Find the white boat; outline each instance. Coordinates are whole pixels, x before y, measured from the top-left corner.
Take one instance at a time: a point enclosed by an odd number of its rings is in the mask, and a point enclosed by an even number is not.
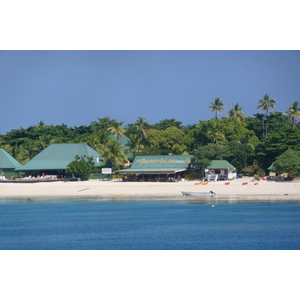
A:
[[[216,194],[212,191],[208,192],[186,192],[182,191],[182,194],[185,196],[205,196],[203,195],[210,196],[214,195]]]

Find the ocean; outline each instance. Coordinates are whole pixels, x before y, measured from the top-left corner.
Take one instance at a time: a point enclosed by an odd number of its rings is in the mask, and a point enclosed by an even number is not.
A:
[[[282,200],[278,199],[269,201],[220,198],[212,201],[208,198],[196,199],[189,198],[183,199],[102,199],[88,198],[70,199],[66,198],[29,201],[22,199],[0,199],[0,250],[7,250],[300,250],[300,202],[295,200]]]

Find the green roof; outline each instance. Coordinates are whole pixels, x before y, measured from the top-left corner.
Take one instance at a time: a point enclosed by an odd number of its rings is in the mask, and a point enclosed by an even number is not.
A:
[[[191,162],[192,155],[157,155],[153,156],[136,156],[131,167],[132,168],[116,171],[122,173],[162,173],[166,173],[168,172],[173,173],[186,170]]]
[[[113,135],[115,134],[110,134],[109,137],[110,138],[118,142],[122,145],[124,146],[131,141],[130,140],[126,135],[121,136],[123,137],[117,136]]]
[[[95,165],[99,167],[102,165],[98,158],[100,157],[100,154],[94,150],[89,146],[85,144],[80,143],[78,144],[52,144],[42,151],[27,163],[21,167],[17,167],[15,171],[40,170],[61,170],[66,169],[69,163],[75,160],[75,156],[77,155],[81,156],[85,155],[89,157],[92,156],[94,159]]]
[[[9,154],[3,149],[0,149],[0,169],[14,169],[21,166],[22,165]]]
[[[212,160],[210,164],[205,168],[210,169],[237,169],[234,166],[227,161],[225,160]]]

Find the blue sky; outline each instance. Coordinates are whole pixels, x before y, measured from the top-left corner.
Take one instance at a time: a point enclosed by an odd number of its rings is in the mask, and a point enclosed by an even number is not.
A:
[[[42,120],[48,125],[66,124],[71,127],[89,124],[99,118],[109,117],[124,122],[124,125],[135,122],[138,117],[145,117],[152,125],[164,119],[174,118],[183,122],[184,125],[191,124],[214,117],[214,113],[208,110],[209,102],[218,97],[224,100],[227,111],[236,103],[243,107],[247,117],[259,112],[257,102],[266,92],[277,101],[276,111],[284,112],[292,101],[300,101],[300,51],[201,51],[101,51],[0,51],[0,91],[1,105],[0,116],[1,122],[0,133],[4,134],[12,129],[25,128]],[[225,111],[220,117],[227,115]]]

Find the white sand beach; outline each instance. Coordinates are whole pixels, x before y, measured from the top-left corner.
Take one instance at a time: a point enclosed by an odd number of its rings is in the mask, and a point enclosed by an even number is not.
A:
[[[174,197],[182,195],[181,191],[198,192],[207,192],[212,191],[221,196],[291,196],[295,199],[298,195],[300,201],[300,181],[294,181],[275,182],[262,180],[255,184],[256,181],[252,181],[253,178],[243,178],[230,181],[230,184],[226,185],[224,181],[210,182],[206,185],[196,185],[197,181],[163,182],[138,182],[106,181],[92,180],[86,181],[64,182],[48,182],[26,183],[0,183],[0,198],[23,197],[42,197],[61,196],[80,197],[84,196],[103,197],[137,197],[167,197],[169,196]]]

